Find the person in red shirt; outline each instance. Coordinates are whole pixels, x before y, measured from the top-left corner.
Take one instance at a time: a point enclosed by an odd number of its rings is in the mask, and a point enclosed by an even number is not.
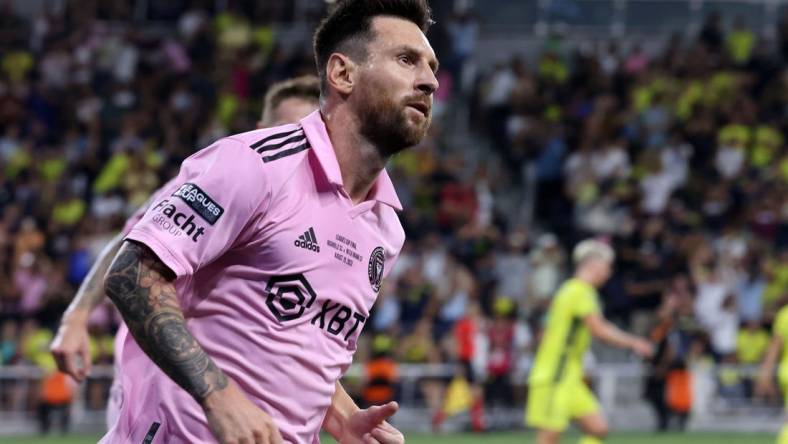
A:
[[[470,385],[473,399],[470,412],[472,429],[477,432],[481,432],[486,428],[484,416],[483,402],[484,398],[483,390],[476,371],[472,363],[478,350],[476,344],[479,335],[483,330],[483,324],[484,320],[481,314],[481,309],[478,303],[474,302],[469,305],[466,315],[455,324],[453,333],[456,346],[457,360],[464,377]],[[439,431],[447,416],[446,412],[441,407],[433,417],[432,423],[434,431]]]
[[[514,365],[516,344],[516,328],[514,320],[515,311],[515,305],[510,299],[500,298],[494,303],[494,318],[486,330],[489,352],[487,363],[487,382],[485,388],[486,397],[488,404],[492,401],[502,401],[506,406],[514,404],[513,393],[510,378]]]

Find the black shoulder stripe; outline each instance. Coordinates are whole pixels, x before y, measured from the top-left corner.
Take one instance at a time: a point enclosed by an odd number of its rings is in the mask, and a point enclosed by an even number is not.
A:
[[[268,156],[263,157],[262,160],[267,163],[278,159],[292,155],[304,150],[311,148],[311,147],[308,141],[303,144],[293,148],[287,149],[275,154]]]
[[[269,141],[289,136],[290,135],[302,130],[300,126],[295,129],[291,131],[284,132],[270,135],[250,145],[250,148],[255,149]]]
[[[142,444],[151,444],[160,426],[160,422],[153,422],[150,427],[142,442]]]
[[[268,145],[264,145],[259,147],[254,151],[261,153],[265,151],[275,150],[289,144],[302,141],[306,138],[305,134],[301,133],[301,134],[291,137],[275,144]]]

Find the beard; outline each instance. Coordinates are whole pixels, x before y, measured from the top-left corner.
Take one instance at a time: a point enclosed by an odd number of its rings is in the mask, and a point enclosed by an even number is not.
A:
[[[407,103],[424,100],[420,95],[410,96],[399,102],[393,99],[386,91],[385,87],[377,89],[373,87],[364,91],[359,104],[360,131],[363,136],[378,148],[382,156],[389,157],[405,149],[418,144],[425,137],[431,122],[431,112],[419,121],[414,121],[407,113]]]

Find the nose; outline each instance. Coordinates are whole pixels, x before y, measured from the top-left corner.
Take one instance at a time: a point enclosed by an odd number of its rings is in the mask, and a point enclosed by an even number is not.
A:
[[[417,79],[416,88],[423,92],[424,94],[428,96],[434,93],[439,87],[439,83],[436,77],[435,73],[433,73],[432,69],[426,67],[420,70],[420,74]]]

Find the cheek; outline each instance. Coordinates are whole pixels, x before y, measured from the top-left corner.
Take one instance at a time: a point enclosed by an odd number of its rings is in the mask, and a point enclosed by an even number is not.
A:
[[[385,83],[374,84],[369,84],[362,99],[373,105],[373,107],[381,112],[386,112],[395,105],[394,94],[390,85]]]
[[[410,73],[395,63],[376,63],[367,71],[368,75],[362,77],[362,80],[366,82],[376,92],[386,91],[389,96],[395,96],[400,92],[409,88],[410,82],[409,77]]]

